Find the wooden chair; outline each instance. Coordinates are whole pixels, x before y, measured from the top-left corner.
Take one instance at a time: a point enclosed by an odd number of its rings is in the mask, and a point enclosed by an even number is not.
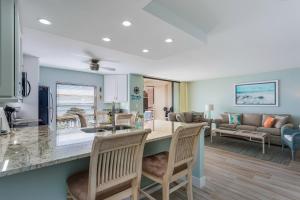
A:
[[[68,198],[75,200],[120,200],[132,196],[132,200],[138,200],[140,183],[141,178],[142,160],[144,147],[147,136],[152,130],[148,129],[146,130],[140,130],[129,133],[110,135],[112,136],[99,136],[95,137],[93,144],[90,161],[90,167],[89,171],[79,172],[69,177],[67,181],[68,187]]]
[[[187,194],[188,200],[193,200],[192,185],[192,170],[197,157],[198,148],[200,132],[201,128],[207,123],[201,123],[203,124],[181,126],[177,128],[172,138],[170,147],[169,152],[165,152],[143,158],[143,170],[142,175],[152,180],[153,181],[162,185],[163,200],[169,200],[169,195],[173,192],[182,187],[185,186],[187,187]],[[145,191],[140,191],[147,197],[152,200],[156,200],[152,196]],[[175,186],[170,189],[170,183],[176,182]],[[177,183],[178,180],[181,180],[181,183]]]

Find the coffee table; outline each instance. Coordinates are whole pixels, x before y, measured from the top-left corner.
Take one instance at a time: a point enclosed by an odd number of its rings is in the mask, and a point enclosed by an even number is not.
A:
[[[211,140],[211,144],[213,141],[213,136],[216,136],[218,132],[220,136],[232,136],[241,138],[246,139],[249,141],[254,142],[261,143],[262,145],[262,153],[265,154],[265,146],[266,138],[268,141],[268,148],[270,148],[270,134],[266,132],[262,132],[243,130],[233,130],[221,129],[217,128],[213,130],[212,129]]]

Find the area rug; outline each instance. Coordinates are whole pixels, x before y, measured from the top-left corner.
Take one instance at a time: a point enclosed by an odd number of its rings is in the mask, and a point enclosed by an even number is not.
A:
[[[269,149],[267,143],[265,147],[267,153],[263,154],[262,153],[262,145],[258,143],[251,142],[241,139],[234,138],[228,137],[223,137],[217,136],[213,137],[213,141],[211,144],[210,140],[210,136],[209,136],[205,138],[205,145],[211,147],[221,149],[227,151],[233,152],[263,160],[281,164],[285,165],[289,165],[291,161],[290,150],[287,148],[282,152],[281,146],[273,145],[272,144],[270,148]]]

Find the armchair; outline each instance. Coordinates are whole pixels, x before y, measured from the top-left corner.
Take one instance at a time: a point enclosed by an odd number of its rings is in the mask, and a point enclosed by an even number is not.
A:
[[[289,127],[283,127],[281,131],[281,136],[282,148],[283,150],[286,144],[291,150],[292,158],[292,160],[295,160],[295,156],[297,148],[298,149],[300,149],[300,129],[293,129]]]

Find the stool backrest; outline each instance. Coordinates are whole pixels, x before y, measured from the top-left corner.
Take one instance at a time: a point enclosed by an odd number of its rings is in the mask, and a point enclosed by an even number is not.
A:
[[[178,127],[172,137],[171,143],[169,151],[169,155],[168,166],[166,174],[167,176],[171,177],[175,168],[181,166],[186,165],[186,167],[190,167],[193,166],[197,158],[198,147],[199,143],[199,138],[202,127],[207,123],[199,123],[201,124],[186,125]]]
[[[116,114],[115,121],[116,119],[116,124],[119,125],[126,125],[133,126],[134,122],[134,118],[133,114],[129,113],[119,113],[121,114]]]
[[[116,134],[109,136],[99,136],[95,137],[93,144],[90,161],[89,182],[88,195],[88,199],[95,199],[97,192],[99,192],[120,184],[128,182],[137,179],[140,181],[141,173],[142,161],[144,146],[146,141],[147,135],[152,131],[149,129],[145,130],[141,130],[135,131],[128,133]]]

